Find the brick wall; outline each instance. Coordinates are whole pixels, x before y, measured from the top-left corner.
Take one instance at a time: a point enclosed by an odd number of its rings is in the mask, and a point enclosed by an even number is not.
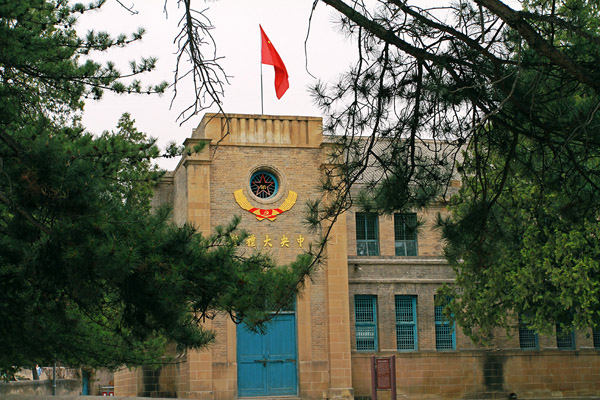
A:
[[[307,250],[310,244],[318,241],[320,232],[311,232],[304,222],[306,201],[320,199],[319,187],[321,166],[327,158],[322,146],[321,118],[232,115],[229,127],[220,116],[206,115],[192,137],[184,142],[189,148],[202,141],[210,143],[202,152],[185,155],[175,171],[158,187],[153,206],[166,202],[174,205],[174,221],[179,224],[189,221],[206,233],[217,226],[228,224],[235,214],[241,217],[240,227],[254,237],[255,243],[244,242],[239,251],[248,254],[255,251],[264,251],[272,255],[278,263],[288,263]],[[299,393],[303,398],[352,397],[351,375],[347,264],[345,224],[339,223],[326,249],[329,262],[314,272],[297,304]],[[209,323],[216,335],[216,341],[202,352],[189,351],[185,359],[172,370],[153,373],[151,381],[160,383],[154,392],[175,390],[177,397],[224,399],[237,398],[237,374],[236,327],[226,315],[219,315]],[[260,220],[236,203],[234,192],[240,189],[252,206],[264,209],[278,209],[292,190],[297,193],[297,204],[272,220]],[[265,169],[278,177],[279,193],[270,199],[259,199],[249,191],[249,181],[253,173]],[[152,393],[144,388],[144,371],[121,371],[117,383],[122,394]]]
[[[600,395],[600,350],[594,349],[591,332],[576,332],[576,350],[557,350],[556,334],[538,335],[539,350],[521,351],[516,323],[510,337],[504,330],[494,331],[494,343],[487,347],[478,346],[458,328],[455,332],[456,350],[437,351],[435,339],[434,296],[441,285],[454,283],[454,274],[443,257],[443,243],[435,226],[437,215],[446,211],[440,204],[427,210],[417,210],[418,219],[422,222],[418,232],[418,257],[399,257],[394,254],[394,225],[392,216],[378,216],[378,225],[380,256],[356,256],[355,209],[348,212],[348,261],[350,325],[352,345],[352,374],[355,397],[371,397],[370,356],[385,357],[396,355],[397,387],[398,396],[412,399],[505,398],[512,392],[520,398],[596,396]],[[354,300],[355,295],[374,295],[377,303],[377,351],[356,351]],[[416,351],[398,351],[396,343],[395,298],[398,294],[416,296],[418,347]],[[390,393],[381,392],[383,400]]]
[[[173,199],[173,220],[176,224],[180,225],[184,224],[187,220],[187,192],[186,188],[187,184],[187,175],[185,169],[177,169],[174,173],[173,194],[171,198]]]
[[[521,399],[534,398],[600,396],[600,358],[597,351],[583,350],[574,353],[548,350],[540,353],[514,351],[482,351],[400,353],[396,353],[396,365],[397,393],[399,398],[422,399],[430,398],[443,399],[458,399],[507,398],[507,394],[514,393]],[[352,358],[354,388],[356,397],[371,397],[370,364],[370,354],[355,354]],[[383,353],[378,356],[388,356],[392,353]]]
[[[115,373],[114,379],[115,389],[115,396],[126,396],[128,397],[137,396],[138,390],[138,383],[140,379],[139,373],[138,369],[134,368],[123,368]]]
[[[313,274],[297,304],[297,344],[300,397],[305,398],[345,398],[370,396],[370,356],[397,356],[398,395],[413,399],[430,398],[504,398],[513,391],[521,398],[540,396],[554,397],[600,395],[599,355],[588,332],[577,332],[576,350],[564,351],[557,350],[555,335],[539,336],[540,351],[520,351],[518,337],[497,332],[494,345],[486,348],[475,345],[458,329],[455,334],[456,351],[437,351],[435,342],[434,296],[440,285],[454,283],[454,275],[443,257],[443,243],[439,232],[435,227],[437,216],[446,212],[444,204],[436,204],[425,210],[415,210],[420,224],[418,231],[418,256],[404,257],[395,256],[393,216],[378,216],[379,256],[356,256],[356,210],[350,210],[340,218],[327,248],[327,262]],[[210,144],[202,152],[184,157],[174,174],[169,174],[158,188],[153,206],[165,202],[173,204],[175,223],[191,222],[205,233],[218,225],[227,224],[235,214],[241,216],[240,227],[255,236],[255,246],[244,243],[242,252],[266,251],[280,263],[288,263],[319,238],[319,233],[311,233],[304,223],[306,201],[320,199],[319,172],[327,160],[318,118],[233,115],[229,127],[220,116],[207,115],[185,145],[191,146],[202,141]],[[237,397],[237,370],[236,325],[224,314],[206,323],[216,334],[217,340],[206,350],[189,352],[177,362],[163,368],[159,373],[125,369],[114,377],[118,395],[161,394],[174,393],[179,397],[225,400]],[[376,296],[378,342],[378,352],[358,352],[355,343],[354,295]],[[396,350],[395,323],[395,298],[398,294],[416,296],[418,350],[409,352]],[[273,221],[259,219],[236,203],[233,193],[240,188],[254,207],[269,209],[280,207],[291,189],[299,195],[296,204]],[[278,195],[268,200],[255,198],[249,191],[248,182],[253,173],[263,168],[277,175],[280,185]],[[149,382],[159,385],[151,391]]]
[[[278,129],[285,129],[286,124],[292,133],[290,140],[284,140],[285,135],[275,132],[270,136],[258,129],[260,122],[242,119],[231,126],[233,134],[217,146],[211,165],[211,189],[210,193],[211,221],[212,226],[227,224],[235,214],[242,217],[240,227],[256,237],[255,248],[244,244],[243,251],[249,252],[261,250],[269,253],[280,263],[289,263],[319,239],[319,233],[312,233],[304,222],[307,201],[319,199],[319,173],[324,157],[318,138],[313,135],[311,126],[315,121],[290,121],[280,125]],[[328,292],[328,286],[347,282],[346,273],[347,267],[345,253],[346,240],[345,232],[342,240],[328,250],[329,258],[338,260],[338,275],[328,278],[326,266],[315,271],[297,303],[298,361],[300,396],[307,398],[318,398],[329,397],[330,387],[351,389],[347,300],[347,289],[341,288]],[[218,339],[213,348],[213,382],[215,398],[231,398],[237,393],[236,378],[235,330],[229,330],[217,324],[214,328]],[[256,207],[267,209],[280,207],[291,189],[299,196],[294,207],[280,215],[273,221],[266,220],[258,221],[255,215],[243,209],[235,202],[233,192],[243,188],[245,197]],[[267,200],[258,199],[249,192],[248,183],[252,174],[259,170],[266,170],[276,175],[280,185],[278,193],[274,198]],[[338,346],[345,341],[345,351],[330,347],[331,340]],[[342,379],[338,373],[334,379],[330,373],[332,368],[342,372]],[[245,135],[238,130],[252,128],[254,133]],[[332,313],[343,313],[345,321],[340,317],[331,319]],[[218,134],[207,129],[209,136]],[[283,246],[284,237],[290,242]],[[276,128],[279,123],[272,123],[272,128]],[[231,347],[225,348],[225,343],[231,343]],[[339,300],[340,290],[345,291]],[[216,375],[217,368],[223,372]],[[337,360],[332,365],[332,357]],[[261,140],[269,142],[266,146]],[[342,251],[334,249],[340,246]]]
[[[139,397],[176,397],[176,394],[181,391],[181,367],[186,365],[185,361],[185,357],[176,356],[170,361],[166,362],[159,366],[144,366],[120,369],[114,375],[115,396]],[[167,350],[170,354],[174,355],[174,346],[169,346]]]

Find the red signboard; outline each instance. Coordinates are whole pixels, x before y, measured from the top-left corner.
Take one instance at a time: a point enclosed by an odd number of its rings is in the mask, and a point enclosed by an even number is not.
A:
[[[376,374],[377,390],[391,390],[391,373],[390,358],[377,358],[376,361]]]
[[[387,358],[378,358],[374,356],[371,357],[371,386],[372,400],[377,400],[378,396],[377,395],[378,390],[391,390],[391,400],[396,400],[396,373],[395,354]]]

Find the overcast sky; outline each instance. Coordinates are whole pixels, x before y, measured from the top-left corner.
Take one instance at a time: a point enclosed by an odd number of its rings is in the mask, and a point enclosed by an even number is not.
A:
[[[280,101],[275,97],[273,67],[263,65],[264,114],[320,116],[320,112],[314,105],[307,88],[316,81],[306,72],[305,62],[311,74],[325,81],[330,81],[347,69],[353,58],[353,44],[338,32],[334,22],[335,12],[323,4],[319,4],[314,15],[305,58],[305,43],[312,0],[229,0],[207,1],[197,0],[192,3],[199,9],[209,8],[205,13],[211,20],[215,28],[212,32],[217,43],[219,55],[224,57],[222,64],[230,79],[224,98],[225,112],[260,114],[260,45],[259,22],[286,64],[289,75],[290,87]],[[101,57],[116,61],[120,71],[127,72],[128,61],[143,56],[158,56],[158,70],[142,78],[145,83],[172,81],[175,61],[173,40],[178,32],[177,25],[184,11],[176,8],[176,0],[168,0],[168,19],[163,10],[164,0],[121,0],[125,5],[132,6],[139,14],[131,15],[114,0],[108,0],[101,10],[80,18],[78,30],[82,33],[89,29],[104,30],[114,34],[132,32],[143,26],[148,32],[141,43],[112,51]],[[175,119],[192,100],[193,92],[189,87],[179,86],[177,99],[169,111],[172,91],[160,97],[144,95],[118,96],[106,93],[102,101],[89,101],[86,105],[83,123],[93,133],[114,129],[122,112],[131,113],[139,129],[158,139],[162,147],[173,140],[181,144],[198,124],[202,115],[195,116],[181,126]],[[164,168],[173,170],[178,160],[167,160],[159,164]]]

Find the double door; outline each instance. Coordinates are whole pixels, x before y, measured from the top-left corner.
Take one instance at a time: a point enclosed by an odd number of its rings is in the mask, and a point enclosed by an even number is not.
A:
[[[237,330],[238,389],[238,397],[255,397],[297,395],[297,366],[296,343],[296,326],[294,313],[285,313],[276,316],[270,321],[264,334],[252,332],[243,324],[238,325]]]

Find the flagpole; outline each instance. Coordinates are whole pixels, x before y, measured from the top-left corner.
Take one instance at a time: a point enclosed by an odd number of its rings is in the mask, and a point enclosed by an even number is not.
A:
[[[260,47],[260,61],[259,59],[260,64],[260,68],[261,88],[261,115],[264,115],[263,98],[263,82],[262,63],[262,41],[263,43],[262,35],[259,35],[261,44]],[[259,26],[260,28],[260,23]]]

